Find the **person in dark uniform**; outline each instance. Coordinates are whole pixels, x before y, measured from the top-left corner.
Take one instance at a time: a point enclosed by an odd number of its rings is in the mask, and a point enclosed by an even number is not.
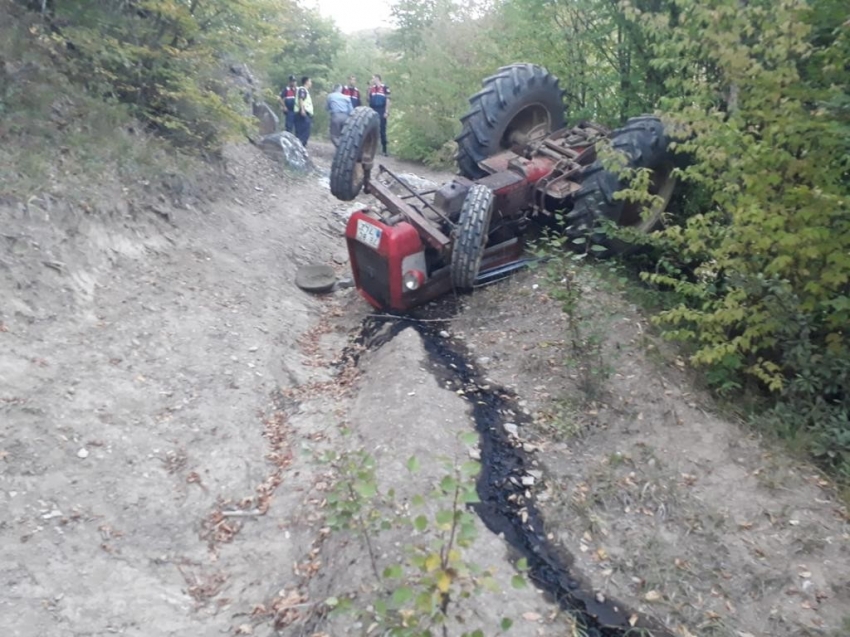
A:
[[[301,85],[298,89],[296,99],[295,134],[301,142],[306,149],[311,132],[313,113],[313,105],[309,90],[312,84],[311,79],[307,76],[303,76],[301,80]]]
[[[290,75],[288,84],[279,95],[279,101],[281,105],[285,120],[285,132],[294,133],[295,127],[296,97],[297,97],[296,78],[294,75]]]
[[[342,94],[349,97],[353,108],[358,108],[361,104],[361,95],[359,90],[356,86],[356,77],[352,74],[348,79],[348,83],[342,89]]]
[[[369,93],[369,106],[379,114],[380,118],[380,131],[383,156],[387,156],[387,143],[386,128],[390,107],[390,91],[388,86],[382,83],[380,74],[374,74],[371,79]]]

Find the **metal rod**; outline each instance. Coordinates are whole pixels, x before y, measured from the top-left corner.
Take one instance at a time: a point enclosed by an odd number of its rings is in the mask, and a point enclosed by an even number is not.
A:
[[[521,258],[513,262],[500,266],[479,272],[474,282],[473,287],[481,287],[495,282],[501,278],[513,272],[529,266],[534,263],[543,261],[549,259],[544,257],[536,258]]]
[[[560,152],[557,152],[548,148],[541,147],[537,149],[538,154],[539,153],[547,156],[558,161],[562,160],[564,158],[564,154]]]
[[[561,145],[547,139],[542,142],[546,147],[562,154],[572,159],[574,159],[580,155],[580,152],[575,150],[572,148]]]
[[[416,191],[391,171],[382,165],[381,164],[380,171],[388,174],[399,183],[424,205],[436,213],[436,214],[453,228],[456,226],[450,219],[434,206],[430,204]]]
[[[424,191],[417,193],[422,196],[423,196],[435,193],[437,189],[433,189],[431,190]],[[412,195],[408,194],[401,197],[401,199],[406,200],[416,195]]]
[[[407,202],[402,199],[379,180],[375,180],[370,183],[370,193],[380,201],[387,209],[391,213],[401,214],[420,231],[423,239],[430,245],[441,252],[452,242],[450,238],[444,234],[436,224]]]

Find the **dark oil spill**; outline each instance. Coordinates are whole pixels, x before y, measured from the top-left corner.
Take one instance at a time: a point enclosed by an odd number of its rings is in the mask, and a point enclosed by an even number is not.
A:
[[[517,406],[517,397],[503,388],[486,383],[463,345],[439,332],[449,329],[449,322],[434,317],[455,314],[443,302],[417,317],[371,318],[365,320],[359,338],[360,343],[370,349],[378,348],[406,328],[413,328],[421,335],[430,358],[431,371],[442,385],[462,390],[472,406],[473,416],[480,439],[482,470],[476,487],[481,503],[473,507],[491,532],[501,534],[519,558],[527,558],[528,574],[535,586],[549,594],[561,607],[572,612],[583,625],[589,637],[619,637],[627,635],[652,635],[660,637],[670,634],[664,627],[641,615],[633,627],[635,613],[618,602],[599,595],[570,571],[572,557],[547,539],[543,519],[534,501],[534,496],[527,497],[530,487],[521,483],[532,467],[531,457],[517,440],[508,435],[503,424],[514,423],[520,426],[529,421]]]

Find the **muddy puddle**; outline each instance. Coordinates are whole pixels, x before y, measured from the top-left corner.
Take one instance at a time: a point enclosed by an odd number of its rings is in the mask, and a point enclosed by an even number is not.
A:
[[[571,569],[574,560],[571,554],[553,542],[535,502],[535,492],[542,484],[542,473],[536,465],[531,444],[523,441],[523,427],[531,420],[518,406],[519,397],[485,378],[464,344],[450,335],[450,321],[444,317],[454,315],[455,303],[450,299],[431,307],[415,318],[381,316],[364,320],[357,342],[368,350],[378,349],[406,328],[414,328],[422,338],[429,357],[429,370],[441,386],[455,392],[461,391],[472,406],[472,414],[478,434],[482,469],[476,486],[480,502],[472,507],[490,531],[504,538],[511,548],[515,560],[526,558],[530,581],[564,609],[574,614],[590,637],[610,637],[650,633],[658,637],[671,634],[664,627],[618,602],[592,590],[583,578]]]

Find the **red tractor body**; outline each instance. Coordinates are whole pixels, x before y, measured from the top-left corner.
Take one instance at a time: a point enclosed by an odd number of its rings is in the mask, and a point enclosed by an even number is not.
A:
[[[405,311],[447,293],[457,287],[451,275],[451,261],[456,223],[471,185],[478,184],[487,187],[493,194],[491,227],[487,229],[488,241],[481,254],[478,276],[484,280],[496,270],[520,262],[524,248],[518,229],[532,211],[534,200],[544,205],[547,198],[559,200],[579,187],[574,182],[552,179],[553,175],[563,177],[565,156],[538,155],[528,158],[506,150],[481,163],[490,174],[474,181],[459,176],[435,191],[420,193],[406,187],[403,181],[382,166],[378,166],[378,176],[386,176],[408,192],[400,196],[379,180],[367,179],[364,188],[383,204],[384,211],[374,211],[367,207],[351,215],[346,228],[346,237],[354,282],[361,295],[375,308],[397,311]],[[583,134],[580,144],[575,146],[569,164],[574,170],[596,158],[592,145]],[[504,225],[502,233],[492,231],[500,221]]]
[[[557,78],[537,65],[510,65],[484,81],[484,89],[470,98],[471,110],[462,119],[462,130],[457,139],[459,176],[438,188],[418,191],[382,165],[374,166],[380,119],[370,108],[356,108],[345,128],[331,168],[330,189],[340,200],[351,201],[363,190],[378,200],[379,206],[365,206],[350,217],[345,231],[354,281],[362,296],[376,308],[403,312],[453,290],[467,290],[524,265],[522,236],[532,216],[561,213],[565,232],[583,245],[593,241],[612,251],[620,250],[619,238],[608,240],[597,231],[605,220],[644,233],[654,228],[667,204],[675,182],[662,122],[652,115],[634,118],[613,134],[606,128],[586,121],[572,127],[563,127],[563,106]],[[610,136],[612,149],[625,155],[625,167],[652,170],[650,193],[657,196],[658,203],[647,207],[629,204],[614,194],[627,185],[596,159],[596,143]]]
[[[439,297],[451,291],[453,287],[449,267],[431,268],[426,255],[428,248],[422,241],[418,232],[411,224],[405,222],[389,225],[370,215],[368,209],[356,212],[350,217],[346,227],[346,238],[354,283],[359,292],[368,303],[377,309],[403,312]],[[486,249],[481,264],[481,272],[483,277],[502,266],[517,262],[522,257],[522,244],[517,238]]]
[[[425,248],[416,229],[411,224],[403,222],[390,226],[371,216],[365,210],[356,212],[350,217],[346,229],[346,237],[354,282],[361,295],[375,308],[405,311],[420,302],[405,291],[404,284],[405,275],[420,278],[423,284],[427,277]]]

